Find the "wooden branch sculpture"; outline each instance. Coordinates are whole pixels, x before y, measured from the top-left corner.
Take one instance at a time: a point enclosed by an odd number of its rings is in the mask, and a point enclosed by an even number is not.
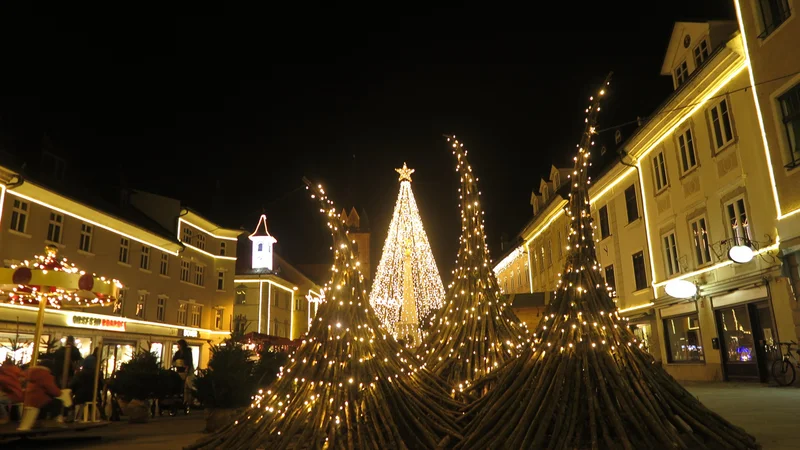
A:
[[[334,261],[331,280],[326,287],[326,301],[321,305],[308,334],[271,389],[255,398],[251,408],[233,424],[192,448],[215,449],[426,449],[447,445],[461,437],[456,421],[460,405],[451,399],[448,386],[440,379],[421,367],[421,363],[382,328],[366,297],[363,281],[347,232],[334,208],[321,186],[313,186],[307,182],[312,194],[321,204],[321,212],[327,215],[334,242]]]
[[[567,262],[556,293],[534,335],[534,344],[525,348],[522,355],[496,372],[498,380],[493,390],[466,408],[466,438],[455,445],[457,449],[551,449],[602,448],[606,449],[721,448],[749,449],[758,448],[753,437],[706,408],[655,362],[628,328],[608,294],[596,260],[593,229],[589,208],[587,168],[600,99],[605,93],[604,89],[597,98],[591,99],[585,130],[575,159],[569,208],[571,223]]]
[[[456,169],[460,176],[460,201],[462,221],[460,243],[453,280],[446,291],[444,307],[432,318],[431,330],[418,350],[418,355],[434,373],[441,376],[456,389],[462,391],[509,359],[517,356],[522,345],[530,342],[529,332],[500,295],[500,289],[492,268],[484,233],[483,212],[480,205],[477,181],[467,160],[463,144],[453,136],[447,138],[457,159]]]

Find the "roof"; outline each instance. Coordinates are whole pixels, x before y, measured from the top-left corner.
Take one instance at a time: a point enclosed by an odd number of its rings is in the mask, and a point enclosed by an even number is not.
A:
[[[256,228],[253,233],[248,236],[251,240],[255,237],[268,237],[273,243],[278,241],[267,231],[266,214],[261,214],[260,218]]]

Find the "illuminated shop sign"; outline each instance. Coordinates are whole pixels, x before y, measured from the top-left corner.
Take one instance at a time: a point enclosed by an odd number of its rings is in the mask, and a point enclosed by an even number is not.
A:
[[[199,335],[198,330],[188,329],[183,329],[183,337],[188,337],[197,338]]]
[[[86,316],[78,315],[72,315],[70,326],[94,328],[117,331],[126,331],[126,324],[123,320],[110,319]]]

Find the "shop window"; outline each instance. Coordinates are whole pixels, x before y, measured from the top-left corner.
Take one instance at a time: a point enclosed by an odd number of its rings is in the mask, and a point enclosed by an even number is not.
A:
[[[727,308],[717,311],[717,318],[722,335],[720,343],[726,356],[725,362],[750,362],[754,360],[755,356],[755,344],[752,327],[747,305],[741,305],[735,307]]]
[[[642,344],[642,349],[649,353],[650,351],[650,346],[652,335],[652,327],[648,322],[643,324],[634,324],[630,325],[630,328],[636,338],[638,344]]]
[[[666,337],[666,350],[669,363],[704,362],[704,351],[701,338],[698,314],[695,313],[690,315],[663,319],[663,323]]]
[[[161,343],[152,343],[151,342],[149,351],[156,357],[157,361],[157,362],[160,366],[162,361],[163,355],[163,344]]]
[[[191,350],[194,367],[195,371],[199,368],[200,356],[200,346],[193,345],[189,345],[189,349]],[[173,344],[172,349],[172,356],[179,350],[177,344]]]

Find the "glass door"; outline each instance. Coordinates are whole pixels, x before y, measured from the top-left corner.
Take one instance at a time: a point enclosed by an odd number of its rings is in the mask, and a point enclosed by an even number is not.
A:
[[[756,340],[754,336],[749,305],[745,304],[720,309],[716,311],[717,324],[720,338],[720,347],[726,379],[731,380],[737,379],[742,380],[756,380],[760,378],[756,347]]]
[[[754,335],[757,344],[756,348],[758,360],[760,379],[761,382],[768,382],[773,361],[780,358],[780,349],[778,345],[779,341],[773,318],[770,302],[766,301],[749,305],[754,315]]]

